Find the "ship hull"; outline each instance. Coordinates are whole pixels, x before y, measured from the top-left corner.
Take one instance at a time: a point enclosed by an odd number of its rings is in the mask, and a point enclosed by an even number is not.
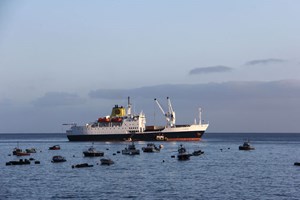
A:
[[[122,141],[131,141],[129,140],[138,141],[199,141],[204,133],[204,131],[184,131],[182,132],[148,132],[129,134],[81,134],[67,135],[69,141]]]

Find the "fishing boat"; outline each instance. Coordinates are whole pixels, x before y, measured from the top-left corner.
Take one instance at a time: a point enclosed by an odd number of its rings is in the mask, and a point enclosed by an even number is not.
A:
[[[65,157],[58,155],[52,157],[52,161],[51,162],[53,163],[66,162],[66,161]]]
[[[13,149],[13,155],[17,155],[17,153],[23,152],[22,149],[21,149],[18,147],[17,147]]]
[[[146,147],[142,147],[142,151],[146,153],[159,152],[160,152],[160,147],[158,147],[153,143],[148,143]]]
[[[23,159],[25,160],[21,159],[18,161],[12,161],[6,162],[6,165],[26,165],[30,164],[30,161],[27,159]]]
[[[60,146],[59,145],[56,145],[49,147],[49,150],[60,150]]]
[[[252,150],[256,149],[252,146],[250,144],[249,140],[248,140],[243,143],[244,144],[239,146],[239,150]]]
[[[29,153],[22,151],[20,152],[16,152],[16,154],[14,155],[19,156],[30,156],[30,153]]]
[[[31,154],[29,152],[23,151],[20,147],[19,149],[19,144],[18,147],[14,148],[13,151],[13,155],[20,156],[28,156]]]
[[[104,152],[100,151],[98,151],[92,146],[89,148],[87,149],[89,150],[83,151],[84,156],[87,157],[97,157],[104,156]]]
[[[142,112],[136,114],[132,113],[130,98],[128,97],[127,110],[125,107],[117,105],[114,106],[110,115],[98,118],[96,121],[79,126],[75,123],[67,123],[62,125],[67,125],[71,127],[66,132],[69,141],[126,141],[130,140],[139,141],[199,141],[209,125],[201,122],[201,109],[199,109],[199,123],[195,122],[192,124],[177,125],[176,122],[175,112],[168,96],[167,99],[168,111],[164,110],[158,100],[154,99],[166,120],[166,125],[164,126],[146,125],[146,115]]]
[[[87,163],[82,163],[80,164],[72,165],[72,168],[83,168],[88,167],[92,167],[94,166]]]
[[[100,158],[101,165],[109,165],[114,164],[114,161],[110,160],[112,159],[106,158],[102,158],[101,160]]]
[[[199,149],[197,150],[196,150],[191,154],[194,156],[198,156],[203,154],[205,152]]]
[[[138,155],[140,154],[140,150],[135,148],[134,142],[132,142],[132,143],[127,146],[129,147],[126,147],[123,151],[122,149],[122,154],[125,155]]]
[[[191,155],[191,154],[188,153],[185,147],[181,144],[178,149],[177,159],[180,160],[189,160]]]
[[[34,148],[31,148],[24,150],[28,153],[36,153],[36,149]]]
[[[296,166],[300,166],[300,162],[295,162],[294,165]]]

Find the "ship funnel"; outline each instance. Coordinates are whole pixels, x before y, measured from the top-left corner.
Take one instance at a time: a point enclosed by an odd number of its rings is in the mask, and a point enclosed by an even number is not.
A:
[[[115,107],[113,107],[111,115],[111,118],[116,117],[122,117],[126,115],[126,112],[124,107],[123,106],[119,107],[118,105],[115,105]]]

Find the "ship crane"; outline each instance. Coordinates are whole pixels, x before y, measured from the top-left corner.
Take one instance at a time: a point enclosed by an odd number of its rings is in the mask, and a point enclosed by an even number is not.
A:
[[[156,98],[154,99],[161,111],[164,115],[167,121],[167,126],[170,127],[174,127],[175,125],[176,118],[175,115],[175,111],[174,111],[170,100],[168,96],[167,98],[168,106],[168,112],[165,112],[164,110]]]

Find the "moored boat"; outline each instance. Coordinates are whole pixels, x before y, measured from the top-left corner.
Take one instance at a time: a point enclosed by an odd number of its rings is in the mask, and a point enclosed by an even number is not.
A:
[[[20,156],[28,156],[31,154],[28,152],[24,151],[18,147],[17,147],[13,149],[13,155]]]
[[[34,148],[31,148],[24,150],[28,153],[36,153],[36,149]]]
[[[252,150],[256,149],[252,146],[250,144],[249,140],[248,140],[243,143],[244,144],[239,146],[239,150]]]
[[[146,153],[147,153],[150,152],[148,153],[156,152],[160,152],[160,147],[158,147],[153,143],[148,143],[146,147],[142,147],[142,151]]]
[[[191,154],[194,156],[198,156],[204,153],[204,151],[203,151],[199,149],[200,150],[196,150]]]
[[[82,163],[80,164],[72,165],[72,168],[83,168],[88,167],[92,167],[94,166],[87,163]]]
[[[13,155],[17,155],[17,153],[23,152],[22,149],[21,149],[17,147],[13,149]]]
[[[132,142],[132,143],[127,146],[129,147],[126,147],[123,151],[122,149],[122,154],[125,155],[138,155],[140,154],[140,150],[135,148],[134,142]]]
[[[300,166],[300,162],[295,162],[294,165],[296,166]]]
[[[14,155],[19,156],[30,156],[30,153],[25,152],[21,151],[23,152],[16,152],[16,154]]]
[[[104,156],[104,152],[100,151],[97,151],[93,146],[89,148],[87,149],[89,150],[83,151],[84,156],[87,157],[97,157]]]
[[[146,125],[146,116],[142,111],[138,114],[133,114],[131,110],[131,104],[128,96],[128,103],[127,110],[122,106],[114,105],[111,115],[99,118],[94,122],[82,126],[78,126],[76,123],[66,124],[72,126],[66,132],[69,141],[125,141],[129,140],[140,141],[199,141],[209,125],[202,123],[201,116],[201,110],[199,110],[199,123],[180,125],[176,125],[175,111],[174,111],[169,98],[167,98],[168,106],[168,111],[163,110],[157,99],[154,99],[166,119],[166,126],[160,126]]]
[[[50,147],[49,146],[49,150],[60,150],[60,145],[55,145]]]
[[[114,161],[110,160],[112,159],[106,158],[102,158],[101,160],[100,158],[101,165],[109,165],[114,164]]]
[[[189,160],[191,155],[191,154],[188,153],[185,147],[181,144],[178,149],[177,159],[180,160]]]
[[[30,164],[30,161],[27,159],[23,159],[25,160],[21,159],[18,161],[12,161],[6,162],[6,165],[26,165]]]
[[[53,155],[51,162],[53,163],[66,162],[66,161],[65,157],[58,155],[54,156]]]

